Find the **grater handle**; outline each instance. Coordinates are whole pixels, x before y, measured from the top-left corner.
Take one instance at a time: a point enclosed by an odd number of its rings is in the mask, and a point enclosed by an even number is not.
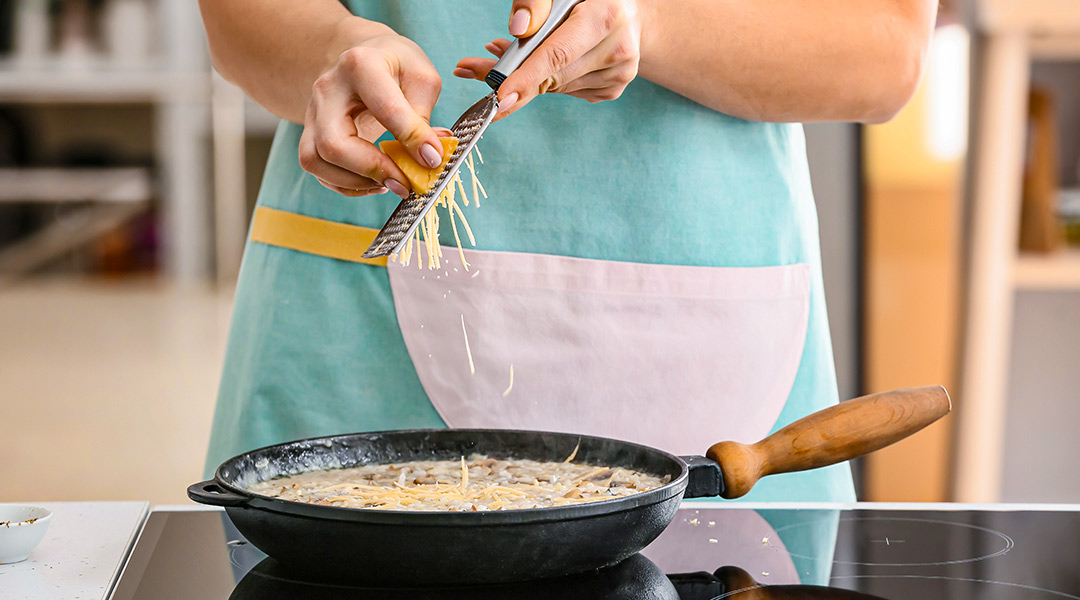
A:
[[[507,50],[484,79],[492,89],[497,90],[509,75],[516,71],[542,42],[546,40],[553,31],[567,19],[573,8],[584,0],[553,0],[551,10],[547,19],[541,28],[533,35],[526,38],[515,39]]]

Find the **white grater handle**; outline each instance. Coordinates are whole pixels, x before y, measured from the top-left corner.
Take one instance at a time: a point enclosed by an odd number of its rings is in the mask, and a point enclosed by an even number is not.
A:
[[[514,40],[507,50],[484,79],[492,89],[497,90],[509,75],[516,71],[542,42],[547,39],[552,32],[567,19],[573,8],[584,0],[553,0],[551,10],[547,19],[541,28],[532,36]]]

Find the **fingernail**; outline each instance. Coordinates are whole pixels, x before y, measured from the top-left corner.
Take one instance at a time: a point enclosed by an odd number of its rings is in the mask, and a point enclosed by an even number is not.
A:
[[[409,196],[409,190],[400,182],[394,179],[388,179],[384,182],[384,186],[397,195],[404,199]]]
[[[370,191],[371,196],[372,195],[378,195],[382,194],[387,193],[388,189],[385,187],[381,187],[379,188],[375,188]]]
[[[443,162],[439,151],[431,144],[424,144],[420,149],[421,156],[430,169],[437,167]]]
[[[519,96],[517,92],[513,92],[504,98],[499,101],[498,109],[498,113],[502,113],[508,111],[518,100]]]
[[[464,78],[476,78],[476,73],[470,69],[462,68],[454,68],[453,75]]]
[[[509,25],[509,33],[514,36],[521,36],[527,31],[530,21],[531,16],[529,10],[525,8],[521,8],[513,13]]]
[[[432,129],[438,134],[445,134],[449,136],[453,136],[453,131],[450,129],[442,127],[433,127]]]

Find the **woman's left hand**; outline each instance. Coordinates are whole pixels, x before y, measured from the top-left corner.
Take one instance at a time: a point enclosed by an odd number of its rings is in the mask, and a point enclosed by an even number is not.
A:
[[[595,102],[617,99],[637,75],[640,56],[641,27],[637,0],[587,0],[574,7],[569,16],[499,88],[499,119],[525,105],[538,95],[546,93],[561,93]],[[514,0],[509,29],[515,37],[526,37],[536,32],[548,18],[552,0]],[[454,76],[482,80],[497,61],[493,59],[473,57],[461,60],[454,72]],[[512,42],[498,38],[484,47],[497,57],[501,57]]]

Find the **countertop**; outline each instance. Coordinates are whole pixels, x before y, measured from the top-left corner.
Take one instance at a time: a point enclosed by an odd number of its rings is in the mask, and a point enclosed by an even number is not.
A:
[[[31,502],[26,504],[45,507],[53,513],[46,535],[27,560],[19,563],[0,565],[0,596],[5,600],[97,600],[109,597],[149,511],[148,502]]]
[[[0,566],[0,596],[3,600],[58,599],[107,599],[116,594],[123,598],[162,598],[155,586],[166,580],[175,583],[178,577],[192,585],[166,585],[177,598],[208,597],[194,589],[214,579],[202,566],[187,574],[197,561],[182,560],[186,567],[157,563],[169,554],[186,555],[175,538],[171,552],[161,553],[167,543],[153,539],[154,527],[148,527],[149,504],[142,502],[97,502],[51,503],[31,503],[49,508],[54,514],[47,536],[26,562]],[[899,521],[920,521],[918,511],[981,511],[987,513],[1025,511],[1048,513],[1059,511],[1080,512],[1080,504],[865,503],[764,503],[684,501],[680,515],[662,538],[644,553],[667,571],[698,570],[727,563],[712,555],[725,549],[710,538],[712,521],[723,521],[715,509],[754,509],[768,515],[786,512],[809,513],[816,511],[896,511],[897,516],[910,511],[911,518],[899,516]],[[229,530],[223,514],[220,518],[208,514],[200,521],[210,533],[188,530],[191,521],[178,513],[220,513],[222,509],[193,505],[155,506],[152,512],[160,520],[166,516],[184,529],[185,544],[197,542],[199,556],[214,550],[214,564],[222,573],[214,594],[225,596],[244,572],[236,571],[237,559],[244,551],[230,541],[237,533]],[[733,522],[724,526],[725,539],[737,539],[739,519],[760,527],[769,527],[762,520],[733,516]],[[761,551],[761,544],[756,542],[744,548],[735,546],[733,556],[751,562],[753,551]],[[780,568],[769,567],[770,579],[779,582]],[[696,531],[698,509],[702,510],[701,532]],[[752,531],[747,538],[762,539],[761,532]],[[692,550],[686,557],[680,547]],[[690,542],[701,542],[702,548],[697,548]],[[147,554],[158,546],[157,555]]]

